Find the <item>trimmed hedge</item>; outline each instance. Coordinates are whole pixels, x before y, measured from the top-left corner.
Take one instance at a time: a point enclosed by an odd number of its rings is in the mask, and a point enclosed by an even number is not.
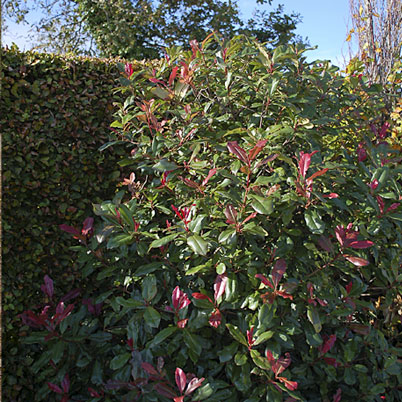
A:
[[[63,283],[63,290],[67,291],[76,286],[76,268],[68,247],[73,243],[58,227],[61,223],[80,224],[91,213],[92,203],[113,195],[120,172],[117,167],[118,153],[99,152],[99,147],[106,141],[112,119],[113,103],[112,88],[116,87],[120,74],[116,67],[116,61],[86,58],[73,58],[29,52],[24,54],[15,47],[3,51],[1,66],[2,96],[0,106],[0,125],[3,141],[3,278],[4,382],[3,394],[6,400],[28,400],[37,379],[28,374],[28,368],[36,358],[39,349],[21,345],[21,322],[18,317],[21,312],[38,304],[40,298],[39,289],[44,274],[49,272]]]

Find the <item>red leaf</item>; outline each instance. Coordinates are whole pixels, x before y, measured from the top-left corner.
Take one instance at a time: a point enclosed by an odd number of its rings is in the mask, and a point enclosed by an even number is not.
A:
[[[159,376],[159,374],[156,370],[151,364],[146,362],[142,362],[141,365],[142,369],[148,373],[148,374],[153,375]]]
[[[323,359],[327,364],[332,366],[335,367],[341,366],[340,365],[340,363],[334,358],[327,357],[323,357]]]
[[[52,298],[54,293],[53,280],[47,275],[45,275],[44,280],[44,285],[41,285],[41,289],[45,295],[46,294],[50,299]]]
[[[311,153],[305,153],[302,151],[301,153],[300,151],[299,166],[299,173],[304,179],[311,162],[311,158],[314,154],[318,152],[319,151],[314,151]]]
[[[161,383],[157,383],[154,388],[160,395],[170,398],[174,399],[176,396],[174,392],[167,384]]]
[[[349,255],[344,254],[343,256],[350,262],[356,266],[365,266],[369,265],[369,261],[366,260],[362,258]]]
[[[252,326],[249,331],[248,329],[247,332],[246,330],[248,345],[251,346],[252,346],[254,342],[253,338],[254,326]]]
[[[245,150],[238,145],[237,141],[231,141],[233,142],[228,142],[227,147],[231,153],[232,153],[240,160],[247,165],[249,165],[249,159]]]
[[[81,234],[77,229],[71,226],[65,224],[61,224],[60,226],[59,224],[59,228],[64,231],[68,233],[72,234],[76,236],[80,236]]]
[[[68,395],[64,395],[61,400],[60,402],[68,402],[69,396]]]
[[[194,292],[196,293],[192,293],[192,298],[193,296],[196,300],[197,299],[201,300],[206,299],[212,303],[213,304],[212,300],[206,295],[205,294]]]
[[[253,161],[262,150],[265,146],[268,140],[261,140],[257,142],[257,143],[249,152],[248,158],[249,156],[250,161]]]
[[[242,225],[243,225],[249,221],[250,220],[256,217],[258,213],[256,212],[251,213],[247,218],[246,217],[242,223]]]
[[[225,273],[221,275],[217,275],[214,285],[214,298],[216,302],[221,296],[222,296],[225,291],[226,286],[228,279],[228,278]]]
[[[401,203],[393,203],[386,211],[385,213],[391,212],[392,211],[398,208],[400,204]]]
[[[65,302],[75,298],[80,295],[81,291],[80,289],[76,289],[72,290],[63,296],[60,300],[60,301]]]
[[[348,295],[351,291],[353,286],[353,282],[351,280],[345,287],[345,288],[347,292]]]
[[[342,392],[341,388],[338,388],[336,392],[333,397],[333,402],[341,402],[341,398]]]
[[[70,375],[66,374],[61,383],[64,393],[66,393],[67,394],[69,390],[70,384],[69,376]]]
[[[177,72],[179,67],[177,66],[173,68],[171,73],[169,77],[169,81],[168,82],[169,86],[171,86],[177,74]]]
[[[184,402],[184,396],[178,396],[180,397],[175,397],[174,400],[174,402]]]
[[[203,180],[202,185],[203,186],[205,186],[211,178],[212,176],[216,174],[217,170],[218,169],[212,168],[214,169],[209,170],[209,172],[206,178]]]
[[[293,391],[297,389],[298,385],[298,383],[294,381],[291,381],[284,377],[277,377],[277,378],[280,382],[284,383],[285,387],[291,391]]]
[[[195,182],[186,178],[184,178],[180,176],[179,175],[179,179],[180,179],[188,186],[195,189],[199,189],[199,187],[198,183]]]
[[[315,178],[324,174],[328,171],[328,168],[326,168],[316,172],[312,175],[306,180],[307,184],[310,185]]]
[[[284,259],[279,259],[275,264],[274,268],[273,268],[271,273],[272,279],[275,289],[276,289],[285,272],[287,267],[286,262]]]
[[[86,235],[90,234],[91,231],[93,231],[93,226],[94,220],[92,217],[88,217],[84,220],[83,224],[82,235],[86,236]]]
[[[227,221],[226,222],[230,224],[236,224],[237,220],[237,212],[235,208],[231,205],[228,205],[225,209],[224,213],[227,219]]]
[[[177,285],[176,287],[172,293],[172,302],[175,309],[176,310],[180,310],[184,308],[190,304],[191,302],[188,298],[186,294],[180,290],[180,289]]]
[[[293,300],[293,296],[289,294],[284,291],[276,291],[276,293],[279,297],[280,296],[284,298],[287,298],[291,300]]]
[[[217,308],[211,315],[209,319],[209,324],[214,327],[217,328],[218,328],[221,323],[222,317],[220,312]]]
[[[61,388],[57,385],[50,382],[47,382],[48,387],[54,392],[55,392],[59,394],[63,394],[63,392]]]
[[[323,197],[326,198],[332,199],[335,198],[339,198],[339,195],[336,193],[331,193],[329,194],[324,194]]]
[[[274,360],[273,355],[271,351],[269,350],[266,351],[266,356],[268,360],[271,365],[275,362],[275,358]]]
[[[328,338],[324,344],[319,347],[320,352],[323,356],[324,355],[332,348],[335,343],[336,339],[336,335],[333,334]]]
[[[177,327],[182,329],[183,327],[184,329],[188,321],[188,319],[184,319],[177,322]]]
[[[180,393],[182,394],[185,388],[186,384],[186,375],[182,369],[178,367],[175,371],[175,380],[178,387]]]
[[[91,397],[102,397],[102,395],[100,394],[94,389],[90,387],[88,387],[88,391],[89,391]]]
[[[274,289],[274,287],[271,283],[264,275],[260,274],[256,274],[255,277],[256,278],[260,279],[263,283],[265,285],[273,289]]]
[[[321,235],[318,240],[318,243],[321,248],[326,251],[332,253],[333,251],[333,246],[329,238],[325,237],[326,236]]]
[[[384,212],[385,203],[384,202],[382,198],[378,194],[376,197],[379,209],[381,214],[385,213]]]
[[[356,249],[365,249],[370,247],[374,245],[375,244],[371,241],[366,240],[364,241],[353,241],[347,246]]]
[[[280,374],[290,365],[291,361],[290,354],[286,352],[284,357],[279,357],[279,359],[274,363],[272,368],[276,376],[277,376]]]
[[[189,383],[187,387],[187,389],[185,393],[186,396],[191,394],[194,390],[201,386],[203,381],[206,379],[204,378],[197,379],[199,378],[193,378]]]

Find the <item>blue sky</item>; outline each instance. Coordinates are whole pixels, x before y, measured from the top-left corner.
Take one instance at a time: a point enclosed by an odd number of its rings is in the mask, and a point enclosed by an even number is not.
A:
[[[343,66],[348,58],[348,47],[345,41],[347,34],[347,28],[349,16],[349,0],[274,0],[273,5],[275,8],[279,3],[284,5],[285,12],[290,13],[293,11],[302,15],[302,21],[297,28],[296,33],[304,38],[307,36],[312,46],[319,46],[316,50],[310,51],[306,54],[309,60],[322,59],[329,59],[336,65]],[[10,45],[13,41],[22,49],[28,50],[32,45],[27,38],[28,30],[27,26],[19,25],[8,23],[9,29],[3,36],[3,44]],[[245,18],[250,17],[256,6],[255,0],[238,0],[239,7],[242,14]],[[34,18],[38,19],[37,14]]]

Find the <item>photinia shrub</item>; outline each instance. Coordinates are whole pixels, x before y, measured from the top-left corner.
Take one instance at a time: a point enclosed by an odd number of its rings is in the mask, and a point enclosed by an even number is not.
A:
[[[78,240],[75,249],[83,278],[91,278],[93,286],[57,299],[57,278],[45,277],[42,289],[48,301],[42,312],[26,311],[21,319],[36,330],[25,341],[43,345],[43,355],[32,369],[47,378],[35,397],[39,400],[53,397],[90,401],[281,401],[402,400],[401,335],[402,198],[400,154],[383,141],[380,127],[373,131],[381,101],[377,88],[367,86],[365,79],[344,78],[327,62],[306,63],[301,46],[280,47],[270,53],[258,43],[241,36],[224,43],[210,35],[201,45],[193,41],[189,53],[175,47],[167,51],[166,58],[134,73],[129,65],[122,67],[121,103],[113,127],[117,134],[105,147],[124,141],[130,148],[128,156],[119,163],[132,169],[114,199],[93,206],[98,220],[86,219],[81,229],[63,225],[59,228]]]

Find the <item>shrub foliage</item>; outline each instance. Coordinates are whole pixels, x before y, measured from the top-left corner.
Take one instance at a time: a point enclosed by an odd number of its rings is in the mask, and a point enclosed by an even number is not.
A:
[[[372,402],[385,395],[390,402],[402,399],[400,320],[402,222],[400,153],[387,144],[388,126],[377,123],[382,107],[377,86],[367,86],[363,77],[343,77],[329,63],[306,63],[301,46],[280,47],[269,53],[259,44],[240,36],[224,44],[210,36],[201,45],[193,41],[191,52],[170,48],[165,59],[134,72],[128,63],[117,120],[113,124],[117,137],[105,147],[124,141],[132,149],[122,163],[132,170],[114,199],[94,205],[97,221],[87,217],[82,227],[60,226],[81,242],[76,248],[82,276],[91,280],[92,287],[61,296],[55,293],[64,280],[46,276],[42,288],[48,302],[43,310],[27,310],[21,317],[24,323],[37,329],[25,341],[42,343],[44,351],[32,371],[47,374],[46,381],[36,395],[37,400],[59,395],[62,400],[215,401],[334,401],[358,399]]]

